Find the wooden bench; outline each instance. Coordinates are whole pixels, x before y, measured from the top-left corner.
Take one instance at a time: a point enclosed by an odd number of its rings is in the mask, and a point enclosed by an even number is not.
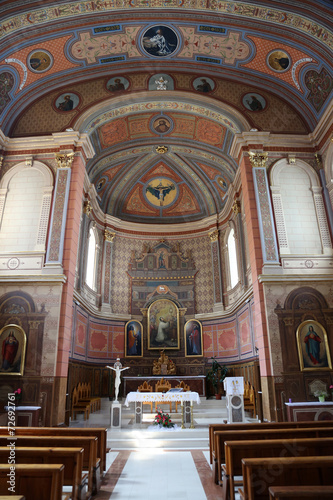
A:
[[[5,495],[0,495],[0,500],[26,500],[24,496],[19,495],[19,496],[14,495],[9,496]]]
[[[329,427],[331,424],[333,428],[333,421],[306,421],[302,422],[268,422],[262,423],[258,422],[250,423],[217,424],[209,424],[209,440],[210,460],[210,464],[213,464],[214,457],[215,451],[214,436],[214,432],[220,430],[241,430],[261,428],[261,429],[280,428],[289,428],[318,427]]]
[[[54,448],[38,447],[34,448],[28,447],[15,447],[15,464],[64,464],[64,486],[71,486],[71,498],[77,500],[85,500],[87,493],[87,474],[85,478],[82,476],[83,464],[83,448],[62,448],[64,447]],[[0,464],[8,464],[9,452],[8,447],[0,447]]]
[[[15,466],[15,493],[22,495],[28,500],[62,500],[62,494],[64,474],[64,466],[57,464],[40,464],[36,465],[26,464],[19,464]],[[10,472],[10,464],[0,464],[0,495],[8,494],[8,475]]]
[[[256,440],[277,439],[310,438],[314,438],[333,437],[333,427],[321,427],[317,428],[287,428],[243,430],[237,432],[233,431],[215,431],[216,460],[214,463],[215,467],[213,467],[214,479],[217,485],[222,482],[222,464],[225,464],[224,445],[224,441],[241,441]]]
[[[21,447],[46,447],[50,448],[59,447],[68,447],[72,448],[74,447],[83,448],[83,470],[88,472],[88,497],[92,494],[96,494],[100,487],[101,480],[100,475],[100,461],[97,463],[97,438],[92,436],[32,436],[18,435],[14,446]],[[9,442],[7,436],[0,435],[0,446],[7,446]]]
[[[308,486],[333,486],[333,456],[321,457],[314,456],[312,457],[285,457],[263,458],[252,458],[242,459],[243,483],[243,488],[238,490],[243,500],[269,500],[269,487],[278,486],[293,486],[297,485]]]
[[[297,438],[277,440],[273,440],[269,439],[265,440],[235,441],[225,441],[225,463],[222,467],[223,471],[223,496],[224,500],[230,499],[235,500],[235,495],[234,489],[235,485],[235,476],[242,476],[242,458],[260,458],[289,456],[293,457],[302,456],[328,456],[332,454],[333,450],[333,437],[324,439],[310,438]]]
[[[78,413],[83,413],[84,415],[84,420],[85,420],[89,419],[90,413],[90,403],[88,402],[79,402],[79,390],[75,387],[72,393],[71,410],[71,414],[70,418],[73,420],[77,419],[76,418]]]
[[[97,460],[100,459],[101,465],[101,471],[106,471],[107,436],[107,429],[104,427],[78,428],[70,427],[15,427],[15,436],[24,435],[29,435],[36,436],[40,435],[55,436],[94,436],[98,438],[97,447]],[[4,435],[8,436],[8,428],[3,426],[4,427],[0,427],[0,435]]]
[[[244,387],[244,394],[243,398],[244,400],[244,410],[246,411],[250,411],[253,418],[256,416],[256,397],[254,389],[250,383],[249,382],[245,382]]]
[[[293,499],[321,500],[322,498],[333,499],[333,486],[320,486],[278,486],[269,488],[270,500],[295,500]]]
[[[91,394],[91,384],[89,383],[79,383],[77,387],[78,395],[78,403],[88,403],[90,406],[90,413],[100,410],[101,406],[101,398],[97,397],[92,397]]]

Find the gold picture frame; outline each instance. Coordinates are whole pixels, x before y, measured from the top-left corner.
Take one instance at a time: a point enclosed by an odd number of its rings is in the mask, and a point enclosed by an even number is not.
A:
[[[172,301],[168,299],[158,299],[151,304],[148,309],[148,350],[172,349],[175,350],[180,349],[179,332],[179,310],[176,304]]]
[[[296,332],[296,336],[300,367],[301,371],[312,370],[327,370],[332,368],[330,353],[327,334],[323,326],[319,322],[312,320],[306,320],[299,325]]]
[[[125,358],[134,358],[143,357],[143,327],[140,321],[135,320],[131,320],[126,323],[125,328]]]
[[[9,376],[18,375],[23,376],[25,363],[26,343],[26,335],[24,331],[20,326],[13,324],[9,324],[2,328],[0,332],[0,376],[3,375]]]
[[[193,319],[186,321],[184,328],[185,346],[185,357],[203,357],[203,344],[202,329],[202,325],[200,321]]]

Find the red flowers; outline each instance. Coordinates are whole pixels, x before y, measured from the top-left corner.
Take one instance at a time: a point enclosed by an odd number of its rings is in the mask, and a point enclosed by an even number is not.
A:
[[[174,427],[174,423],[172,423],[170,416],[166,412],[166,414],[162,412],[163,411],[159,408],[158,407],[157,414],[154,419],[154,425],[159,425],[163,427],[171,428]]]

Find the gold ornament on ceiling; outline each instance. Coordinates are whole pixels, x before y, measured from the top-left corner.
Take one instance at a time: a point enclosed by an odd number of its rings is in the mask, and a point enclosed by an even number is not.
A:
[[[163,154],[167,152],[168,151],[168,147],[164,146],[157,146],[155,150],[158,154]]]

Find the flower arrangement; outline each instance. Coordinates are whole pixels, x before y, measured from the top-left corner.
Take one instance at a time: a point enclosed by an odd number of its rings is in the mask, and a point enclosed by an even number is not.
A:
[[[18,401],[20,401],[22,397],[22,391],[19,387],[18,389],[14,391],[15,396],[15,400]]]
[[[318,390],[314,392],[314,396],[318,397],[319,398],[324,398],[328,396],[328,393],[324,390]]]
[[[165,413],[159,408],[157,409],[157,413],[155,416],[153,424],[168,428],[170,428],[174,427],[175,424],[172,422],[170,417],[169,414]]]

